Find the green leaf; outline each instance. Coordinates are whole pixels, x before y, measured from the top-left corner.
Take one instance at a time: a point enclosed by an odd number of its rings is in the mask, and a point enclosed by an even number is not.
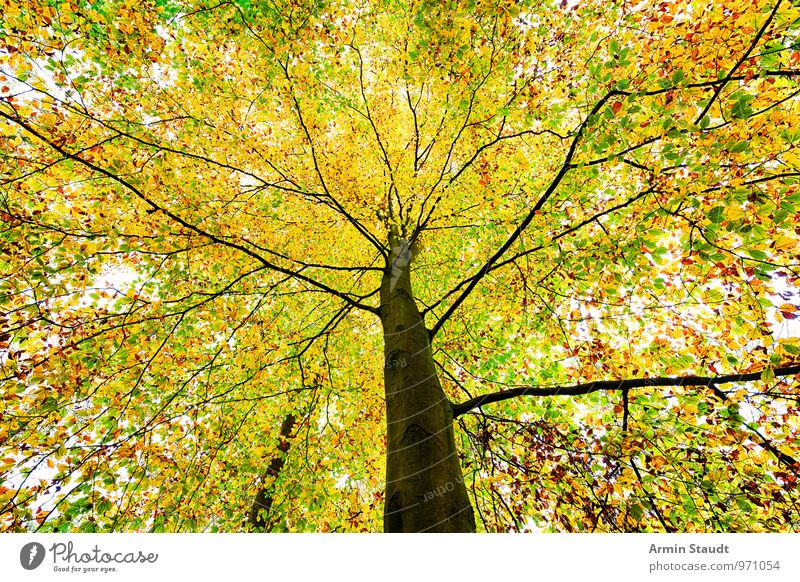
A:
[[[746,151],[749,147],[749,143],[746,141],[740,141],[730,148],[730,151],[734,153],[740,153]]]
[[[707,217],[712,223],[717,224],[721,223],[724,219],[725,207],[723,206],[718,206],[713,208],[708,212]]]

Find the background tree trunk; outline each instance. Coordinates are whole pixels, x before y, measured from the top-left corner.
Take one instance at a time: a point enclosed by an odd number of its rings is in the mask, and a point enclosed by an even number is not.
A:
[[[273,492],[275,481],[284,465],[291,443],[292,430],[296,422],[294,414],[287,414],[284,418],[281,425],[277,450],[261,480],[264,484],[258,491],[248,517],[248,523],[252,531],[259,531],[266,532],[271,531],[273,526],[271,512],[274,499]]]
[[[468,498],[454,440],[452,404],[442,390],[434,364],[428,333],[414,299],[410,278],[410,250],[395,237],[390,242],[393,249],[382,281],[380,314],[383,327],[385,351],[384,377],[385,381],[387,432],[387,459],[384,528],[385,532],[474,532],[475,528],[473,511]]]

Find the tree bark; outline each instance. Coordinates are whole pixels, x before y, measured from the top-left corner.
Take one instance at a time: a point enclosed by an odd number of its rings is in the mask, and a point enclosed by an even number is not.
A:
[[[384,515],[384,532],[475,532],[474,516],[463,478],[454,438],[452,404],[444,393],[437,375],[430,344],[429,334],[414,299],[410,277],[410,250],[395,236],[390,242],[393,249],[382,280],[380,315],[383,327],[385,354],[384,376],[386,401],[387,443],[386,492]]]
[[[274,499],[273,494],[274,483],[285,463],[287,453],[291,445],[291,433],[296,421],[294,414],[287,414],[284,418],[280,428],[278,448],[262,478],[262,483],[266,483],[258,491],[248,517],[248,523],[252,531],[270,532],[273,526],[271,511]]]

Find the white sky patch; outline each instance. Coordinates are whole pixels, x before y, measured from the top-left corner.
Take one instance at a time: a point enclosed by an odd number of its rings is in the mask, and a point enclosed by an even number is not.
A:
[[[800,306],[800,289],[787,285],[785,277],[774,277],[771,281],[771,285],[773,292],[777,297],[771,297],[774,307],[768,311],[768,320],[773,324],[772,328],[773,338],[776,340],[783,338],[791,338],[800,337],[800,316],[796,319],[789,319],[783,318],[779,321],[776,315],[779,307],[784,303],[789,303],[796,306]]]

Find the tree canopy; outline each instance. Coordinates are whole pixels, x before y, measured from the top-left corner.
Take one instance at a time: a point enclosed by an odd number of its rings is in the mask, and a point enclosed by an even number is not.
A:
[[[478,531],[790,531],[800,523],[798,484],[800,338],[790,323],[798,314],[800,235],[800,9],[790,0],[677,1],[343,0],[0,0],[0,531],[378,531],[385,503],[386,407],[384,374],[409,362],[384,357],[382,282],[409,268],[416,304],[427,328],[437,376],[453,410],[456,448]]]

